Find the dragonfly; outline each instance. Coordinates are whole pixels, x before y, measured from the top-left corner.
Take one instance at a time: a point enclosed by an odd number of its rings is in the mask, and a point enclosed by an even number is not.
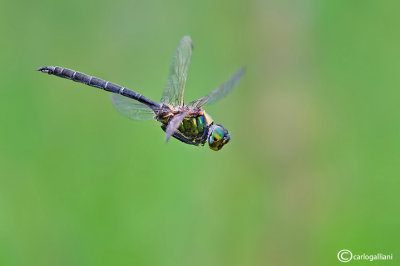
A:
[[[105,80],[76,71],[66,68],[55,66],[47,66],[38,68],[37,70],[45,73],[67,79],[111,92],[111,99],[114,106],[122,115],[134,120],[139,120],[141,121],[154,119],[161,123],[161,128],[166,132],[165,139],[167,143],[171,136],[184,143],[197,146],[201,145],[203,146],[208,142],[210,149],[217,151],[221,150],[223,146],[231,140],[229,132],[220,124],[216,124],[203,108],[206,104],[212,104],[217,102],[226,96],[238,83],[241,79],[245,71],[244,67],[240,68],[233,76],[221,85],[204,96],[187,104],[184,103],[184,94],[190,62],[193,50],[193,43],[190,36],[184,36],[180,41],[174,53],[169,71],[168,79],[163,91],[160,102],[156,102],[138,93],[127,88]]]

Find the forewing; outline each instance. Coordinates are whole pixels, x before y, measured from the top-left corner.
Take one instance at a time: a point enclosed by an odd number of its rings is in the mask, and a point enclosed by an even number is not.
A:
[[[166,137],[165,139],[167,143],[169,139],[174,133],[187,114],[187,112],[183,112],[176,115],[170,120],[166,129]]]
[[[112,93],[111,95],[111,99],[114,106],[121,114],[131,119],[136,120],[149,120],[153,119],[155,115],[152,109],[151,109],[145,105],[132,99],[128,98],[118,94]]]
[[[177,47],[173,56],[168,79],[162,95],[161,102],[175,106],[179,106],[183,105],[184,101],[184,91],[186,83],[188,70],[192,53],[193,47],[192,39],[188,36],[184,36],[180,41]]]
[[[241,79],[245,71],[245,67],[243,67],[238,71],[228,80],[217,88],[215,89],[205,96],[189,103],[188,105],[194,107],[201,107],[207,104],[211,104],[216,102],[225,97],[238,83]]]

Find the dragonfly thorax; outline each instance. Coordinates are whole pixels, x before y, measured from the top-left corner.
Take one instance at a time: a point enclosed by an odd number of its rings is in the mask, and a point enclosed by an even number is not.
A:
[[[213,124],[212,118],[202,109],[197,110],[186,110],[187,114],[180,123],[178,127],[172,136],[177,139],[188,144],[196,145],[196,146],[200,144],[203,145],[206,143],[211,132],[209,131]],[[171,112],[158,115],[156,119],[162,123],[162,129],[165,131],[168,125],[173,118],[183,112],[183,110],[179,110],[179,111],[175,113]]]

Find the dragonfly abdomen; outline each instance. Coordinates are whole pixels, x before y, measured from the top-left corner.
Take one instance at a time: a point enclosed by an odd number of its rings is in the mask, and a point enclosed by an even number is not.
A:
[[[153,109],[160,109],[160,104],[153,101],[140,94],[121,86],[108,81],[76,71],[69,69],[61,67],[55,66],[50,66],[46,67],[41,67],[37,70],[39,71],[60,77],[68,79],[94,87],[102,89],[109,92],[120,94],[127,97],[138,101],[148,106]]]

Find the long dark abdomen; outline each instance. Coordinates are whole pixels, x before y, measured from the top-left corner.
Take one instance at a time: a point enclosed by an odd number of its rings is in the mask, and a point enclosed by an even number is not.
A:
[[[79,72],[70,69],[59,67],[50,66],[46,67],[42,67],[38,68],[38,71],[63,78],[69,79],[74,81],[105,90],[114,93],[120,94],[129,98],[134,99],[146,105],[155,110],[160,108],[160,104],[151,100],[140,94],[121,86],[99,78],[95,77]]]

